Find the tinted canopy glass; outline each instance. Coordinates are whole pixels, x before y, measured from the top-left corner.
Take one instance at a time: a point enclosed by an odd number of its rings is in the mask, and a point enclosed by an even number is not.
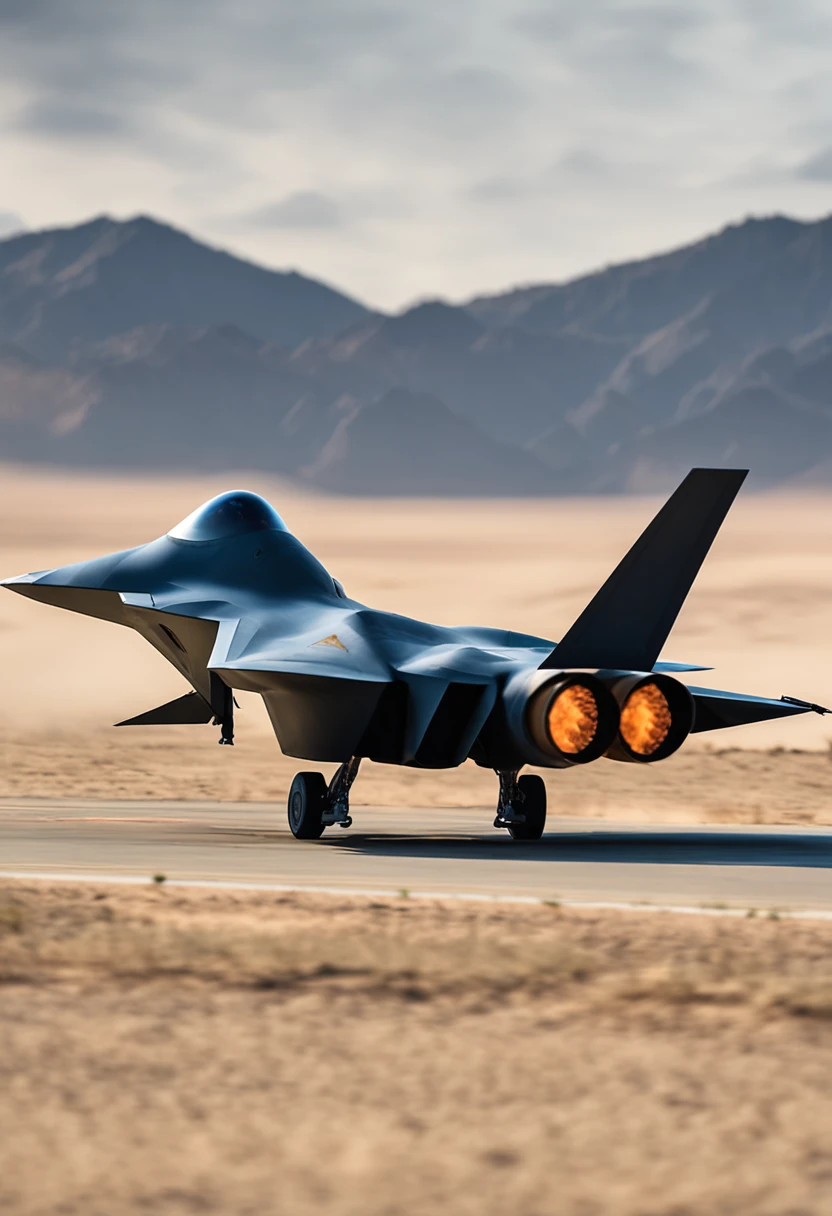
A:
[[[288,531],[281,518],[266,500],[256,494],[245,491],[230,491],[216,497],[199,507],[168,533],[170,537],[190,541],[207,541],[218,540],[259,531]]]

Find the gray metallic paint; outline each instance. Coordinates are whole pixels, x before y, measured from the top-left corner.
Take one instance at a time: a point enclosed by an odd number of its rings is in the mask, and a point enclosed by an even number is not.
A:
[[[202,700],[183,698],[126,722],[203,721],[218,711],[216,676],[228,687],[262,695],[283,752],[309,760],[338,762],[362,755],[388,763],[430,767],[453,767],[468,759],[496,768],[559,764],[522,735],[522,699],[562,667],[598,672],[606,680],[637,670],[672,673],[703,668],[658,661],[658,653],[744,475],[733,471],[694,470],[644,533],[561,643],[500,629],[438,626],[368,607],[344,596],[343,590],[298,539],[285,530],[259,530],[215,540],[186,540],[170,535],[121,553],[8,580],[1,585],[29,598],[134,628],[172,663]],[[805,712],[805,708],[778,701],[704,689],[691,689],[699,716],[694,729],[709,729]]]

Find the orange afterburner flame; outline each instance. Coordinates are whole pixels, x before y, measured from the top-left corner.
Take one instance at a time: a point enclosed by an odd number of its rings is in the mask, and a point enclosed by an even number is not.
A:
[[[562,753],[574,755],[582,752],[593,742],[598,726],[598,704],[591,690],[582,684],[570,684],[558,694],[550,705],[547,718],[548,733],[553,743]]]
[[[620,715],[620,735],[632,752],[638,755],[647,756],[654,754],[666,740],[672,725],[672,716],[667,699],[655,683],[646,683],[637,687],[626,700]]]

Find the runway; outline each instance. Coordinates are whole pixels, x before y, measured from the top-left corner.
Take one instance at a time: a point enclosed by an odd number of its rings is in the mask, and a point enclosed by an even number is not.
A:
[[[442,810],[355,807],[353,829],[328,829],[319,842],[296,842],[289,832],[283,806],[257,803],[108,802],[28,799],[0,799],[0,870],[5,874],[147,879],[163,873],[168,879],[398,893],[449,894],[578,901],[795,910],[832,910],[832,829],[733,827],[661,828],[553,818],[542,842],[518,844],[490,826],[494,811],[485,808]]]

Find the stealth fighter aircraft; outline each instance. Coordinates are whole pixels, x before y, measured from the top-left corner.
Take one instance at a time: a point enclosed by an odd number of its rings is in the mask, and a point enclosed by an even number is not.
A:
[[[537,840],[545,830],[546,790],[540,775],[518,775],[525,765],[561,769],[608,758],[634,764],[654,764],[674,754],[689,734],[808,712],[828,712],[818,705],[783,696],[778,700],[688,686],[676,676],[706,668],[659,660],[660,652],[704,558],[745,477],[745,471],[693,469],[559,643],[492,627],[441,627],[368,607],[354,600],[289,530],[270,504],[253,493],[232,490],[205,503],[159,540],[110,556],[8,580],[2,585],[30,598],[134,628],[189,682],[192,692],[118,725],[208,723],[221,726],[220,744],[233,744],[235,689],[262,695],[281,748],[289,756],[339,765],[331,782],[317,771],[298,773],[289,793],[288,822],[296,838],[318,838],[329,825],[350,826],[349,793],[362,759],[421,768],[452,768],[469,759],[498,773],[499,793],[495,826],[507,828],[514,839]]]

